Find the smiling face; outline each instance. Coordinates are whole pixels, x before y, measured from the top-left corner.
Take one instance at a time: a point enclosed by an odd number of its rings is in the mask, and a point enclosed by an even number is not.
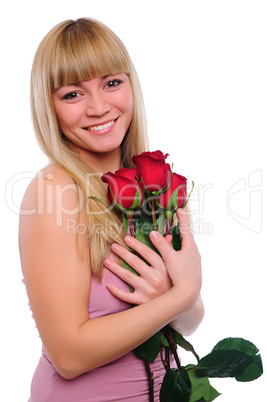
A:
[[[114,164],[110,167],[107,158],[103,159],[113,147],[120,153],[118,138],[111,143],[104,142],[120,130],[120,135],[123,140],[121,147],[121,157],[117,164],[117,170],[123,165],[127,167],[133,167],[132,156],[148,149],[146,119],[141,88],[134,66],[124,45],[120,40],[109,28],[98,22],[90,19],[83,18],[75,21],[71,20],[64,21],[53,28],[45,37],[38,47],[33,63],[31,78],[31,105],[33,124],[39,144],[49,159],[66,168],[69,166],[68,159],[72,160],[71,164],[77,161],[76,157],[68,153],[70,148],[81,155],[82,162],[96,170],[97,164],[103,169],[97,172],[104,172],[115,168]],[[109,126],[114,128],[109,133],[104,131]],[[110,155],[109,161],[114,161]]]
[[[131,86],[127,74],[121,73],[118,74],[95,78],[75,84],[67,85],[56,90],[53,94],[53,101],[55,110],[61,130],[71,143],[74,151],[79,153],[86,163],[94,162],[96,156],[105,155],[120,157],[120,146],[131,122],[133,114],[133,96]]]

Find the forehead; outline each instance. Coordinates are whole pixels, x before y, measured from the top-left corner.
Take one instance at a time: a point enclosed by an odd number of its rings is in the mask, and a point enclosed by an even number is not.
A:
[[[129,73],[129,61],[127,55],[123,50],[118,43],[99,36],[92,38],[87,34],[83,34],[78,38],[72,35],[68,35],[62,38],[61,42],[54,51],[53,60],[53,66],[51,66],[51,88],[53,92],[63,86],[71,84],[90,80],[97,77],[102,77],[112,75],[119,73]]]

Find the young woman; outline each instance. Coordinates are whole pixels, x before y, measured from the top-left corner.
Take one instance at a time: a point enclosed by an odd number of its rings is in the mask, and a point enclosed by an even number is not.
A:
[[[37,174],[26,191],[21,208],[19,241],[22,267],[30,304],[43,345],[43,351],[32,381],[30,402],[129,401],[148,401],[148,383],[144,362],[137,358],[133,350],[168,323],[185,335],[193,333],[203,318],[203,306],[200,295],[201,281],[200,257],[185,215],[179,212],[178,217],[181,224],[182,250],[175,253],[168,241],[156,232],[151,232],[151,240],[162,257],[135,239],[124,235],[120,218],[102,204],[88,199],[91,194],[107,203],[106,188],[100,176],[107,171],[114,172],[123,166],[132,167],[132,156],[147,150],[145,115],[140,87],[134,67],[123,44],[113,32],[101,23],[87,18],[62,22],[51,30],[40,44],[33,63],[31,82],[31,103],[34,128],[40,144],[51,162]],[[154,375],[154,388],[155,402],[159,397],[159,390],[165,372],[159,355],[150,367]],[[135,276],[120,266],[119,257],[128,262],[141,276]],[[128,246],[135,250],[149,262],[149,266],[130,252]],[[128,283],[136,289],[130,294]]]

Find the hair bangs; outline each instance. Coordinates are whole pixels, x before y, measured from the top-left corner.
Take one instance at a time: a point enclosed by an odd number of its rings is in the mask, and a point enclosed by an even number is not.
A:
[[[79,23],[79,20],[74,24],[67,26],[63,35],[58,39],[58,43],[55,47],[55,54],[51,58],[53,64],[50,69],[51,73],[51,81],[50,83],[52,92],[63,86],[89,80],[94,78],[117,74],[118,73],[130,73],[130,62],[127,52],[122,43],[111,31],[103,30],[99,30],[99,25],[95,26],[93,22],[83,21]]]

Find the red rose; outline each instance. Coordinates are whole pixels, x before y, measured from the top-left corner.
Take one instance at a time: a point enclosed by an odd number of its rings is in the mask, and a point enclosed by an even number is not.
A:
[[[172,174],[171,170],[170,165],[165,163],[165,159],[167,158],[168,154],[163,154],[160,150],[152,152],[144,152],[139,155],[134,155],[132,159],[135,164],[140,172],[143,181],[145,186],[146,190],[150,192],[158,192],[164,190],[169,184],[171,180]]]
[[[101,177],[102,181],[108,184],[108,190],[107,197],[111,204],[114,203],[116,208],[120,210],[127,210],[140,208],[142,206],[144,198],[144,186],[141,180],[140,172],[136,169],[129,169],[123,168],[113,173],[109,172],[105,174]]]
[[[159,195],[157,200],[157,204],[164,209],[174,211],[178,209],[178,208],[182,208],[185,204],[187,199],[187,179],[179,174],[173,173],[171,184],[167,191]]]
[[[133,158],[134,164],[135,162],[134,158],[135,159],[143,159],[148,158],[151,160],[151,164],[153,160],[156,162],[161,162],[161,164],[165,164],[165,161],[167,157],[169,154],[165,154],[165,155],[159,150],[152,152],[144,152],[139,155],[134,155]]]

